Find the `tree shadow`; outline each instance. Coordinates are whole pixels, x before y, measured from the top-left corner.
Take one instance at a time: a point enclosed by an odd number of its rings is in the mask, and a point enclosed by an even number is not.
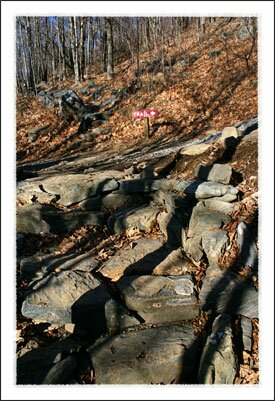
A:
[[[200,308],[202,312],[206,312],[210,317],[204,331],[210,332],[212,324],[216,316],[220,314],[229,315],[231,319],[231,327],[232,325],[232,319],[234,316],[250,314],[248,309],[243,306],[243,302],[250,292],[255,289],[250,281],[250,277],[245,278],[241,278],[234,273],[234,269],[237,272],[240,261],[239,259],[233,262],[229,268],[225,270],[223,274],[217,279],[213,287],[206,296],[205,300],[201,302]],[[205,351],[201,360],[198,360],[197,367],[197,373],[192,384],[204,384],[210,367],[214,358],[214,355],[217,351],[219,342],[215,348],[212,344]],[[206,339],[201,337],[196,340],[187,351],[183,359],[182,364],[184,366],[186,362],[186,358],[193,352],[193,348],[199,347],[202,351],[205,345]],[[222,339],[227,327],[226,320],[221,319],[215,331],[216,333],[220,333]],[[233,347],[237,348],[235,351],[238,359],[238,363],[242,363],[242,354],[240,349],[242,341],[238,339],[240,343],[236,346],[233,341]],[[247,245],[244,241],[241,248],[239,251],[240,256],[244,251]],[[257,298],[252,300],[258,305],[258,295]],[[254,311],[258,317],[258,307],[256,307],[257,312]],[[252,311],[255,306],[256,305],[252,305]]]

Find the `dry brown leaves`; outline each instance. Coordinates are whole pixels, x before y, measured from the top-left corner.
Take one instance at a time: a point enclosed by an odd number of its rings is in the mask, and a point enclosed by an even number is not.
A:
[[[226,51],[222,47],[221,34],[224,30],[234,32],[238,27],[234,21],[226,24],[219,23],[208,27],[203,43],[197,43],[196,32],[193,26],[184,31],[182,38],[175,44],[165,48],[167,58],[174,57],[180,62],[185,55],[190,57],[195,56],[199,58],[191,65],[174,64],[172,71],[164,77],[149,77],[153,84],[148,91],[147,83],[135,93],[124,98],[118,108],[105,126],[111,128],[112,138],[103,143],[101,138],[94,140],[94,149],[105,148],[122,142],[133,144],[144,138],[143,120],[131,121],[131,113],[133,109],[142,108],[155,108],[159,110],[159,117],[151,122],[163,123],[154,134],[154,138],[164,135],[169,136],[175,135],[174,128],[165,123],[174,121],[182,128],[178,131],[185,137],[205,135],[206,130],[211,128],[216,130],[253,116],[257,114],[257,69],[246,72],[243,60],[232,53],[226,55]],[[85,150],[70,150],[66,147],[68,136],[77,132],[78,123],[67,127],[59,127],[53,110],[45,109],[39,101],[33,97],[29,100],[18,96],[17,107],[17,150],[24,150],[28,152],[25,161],[54,157],[65,154],[82,154]],[[133,79],[133,67],[127,59],[126,61],[115,67],[116,78],[112,83],[106,81],[106,74],[98,74],[93,77],[93,81],[99,85],[109,84],[111,88],[105,91],[103,98],[108,97],[111,93],[111,89],[117,89],[124,88],[130,84]],[[50,135],[40,138],[32,144],[28,143],[27,130],[49,122],[51,126]],[[239,41],[233,33],[227,43],[236,52],[246,52],[249,47],[248,41]],[[216,48],[222,48],[222,52],[217,59],[211,59],[209,55],[210,51]],[[140,58],[140,63],[152,59],[152,54],[144,53]],[[257,65],[257,54],[256,48],[251,57],[251,65]],[[232,78],[244,74],[244,78],[235,86],[235,82]],[[62,89],[71,86],[74,81],[68,80],[62,84]],[[74,90],[79,91],[90,79],[79,85],[74,85]],[[72,143],[77,141],[73,138]]]
[[[238,374],[235,380],[234,384],[259,384],[259,354],[258,350],[259,340],[259,324],[258,319],[252,319],[253,329],[253,342],[252,349],[251,353],[243,351],[242,356],[242,362],[240,365]]]

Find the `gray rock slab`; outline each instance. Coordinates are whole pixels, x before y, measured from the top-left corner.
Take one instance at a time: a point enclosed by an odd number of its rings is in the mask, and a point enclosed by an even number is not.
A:
[[[129,194],[136,193],[144,193],[154,191],[160,189],[160,180],[155,180],[138,178],[136,179],[119,180],[119,191],[123,193]]]
[[[77,210],[66,212],[49,205],[41,205],[36,203],[34,204],[22,206],[17,208],[16,217],[16,222],[17,230],[24,233],[41,234],[39,233],[48,234],[60,234],[67,233],[85,224],[95,226],[99,226],[105,224],[105,214],[102,212],[92,212]]]
[[[157,217],[157,221],[159,228],[166,238],[167,242],[173,246],[177,247],[180,246],[184,246],[186,239],[186,235],[184,227],[186,225],[183,219],[170,212],[160,212]]]
[[[192,156],[196,156],[205,153],[211,146],[210,144],[206,144],[203,143],[199,144],[191,145],[180,150],[180,154],[185,155]]]
[[[169,190],[170,188],[176,191],[185,193],[188,196],[198,199],[204,199],[216,197],[221,197],[228,194],[231,195],[238,195],[238,189],[230,185],[227,185],[215,182],[198,180],[194,181],[175,180],[171,180],[170,184],[164,182],[160,183],[160,187],[167,186]]]
[[[22,314],[26,317],[44,322],[59,324],[74,323],[97,333],[102,332],[106,329],[106,323],[104,315],[104,305],[111,297],[104,287],[100,283],[91,273],[74,270],[68,270],[57,273],[52,273],[42,279],[31,283],[22,306]]]
[[[232,127],[225,127],[222,132],[222,134],[219,139],[218,142],[223,146],[226,148],[227,148],[233,145],[234,146],[237,142],[237,140],[242,134],[241,130],[234,126],[230,126]]]
[[[202,239],[202,235],[196,235],[196,236],[186,239],[184,246],[184,250],[186,254],[190,256],[195,262],[199,262],[202,258],[203,256]]]
[[[105,304],[105,312],[106,322],[107,328],[109,333],[113,334],[117,334],[126,329],[127,328],[135,326],[140,325],[140,321],[128,310],[120,303],[112,299]]]
[[[199,294],[199,298],[201,302],[201,309],[207,311],[211,311],[214,313],[226,313],[232,315],[242,315],[251,318],[258,318],[258,293],[255,287],[246,282],[243,281],[238,277],[232,273],[226,273],[222,274],[216,271],[216,273],[204,278],[202,286]]]
[[[81,341],[70,338],[66,338],[68,339],[58,341],[50,345],[44,346],[28,352],[21,357],[17,359],[16,380],[16,384],[41,384],[54,365],[61,362],[64,358],[64,354],[68,355],[68,356],[79,351],[83,345]]]
[[[122,291],[122,295],[124,299],[126,306],[131,310],[137,311],[140,316],[148,323],[160,323],[181,320],[191,319],[198,316],[199,310],[194,288],[194,284],[190,275],[180,276],[182,277],[170,276],[141,276],[131,281]],[[118,283],[119,288],[125,284]]]
[[[190,383],[194,381],[196,361],[198,354],[198,350],[192,328],[189,324],[184,326],[162,327],[157,327],[105,338],[97,340],[94,346],[88,349],[93,367],[95,372],[96,384],[165,384]]]
[[[175,249],[170,252],[163,261],[162,261],[155,267],[153,271],[154,275],[169,276],[180,276],[185,274],[194,272],[196,270],[196,266],[192,262],[187,256],[183,254],[181,249]]]
[[[117,189],[119,185],[117,180],[123,178],[124,174],[123,172],[109,170],[111,171],[85,174],[62,174],[51,176],[44,176],[37,177],[20,182],[17,186],[17,199],[23,202],[31,202],[34,196],[38,202],[42,202],[46,199],[50,200],[51,199],[56,200],[57,204],[64,206],[68,206],[86,199],[97,194],[112,191]]]
[[[240,323],[241,325],[242,335],[243,349],[248,352],[251,352],[252,346],[253,328],[251,320],[243,316],[241,316]]]
[[[202,247],[205,252],[208,259],[209,264],[216,263],[218,263],[220,257],[223,252],[229,244],[229,240],[226,231],[220,230],[215,231],[203,233],[202,236]]]
[[[23,278],[29,281],[31,281],[37,278],[41,278],[46,275],[55,271],[75,270],[82,271],[90,272],[97,267],[99,262],[92,256],[86,253],[66,253],[68,254],[52,255],[47,255],[43,254],[31,256],[25,258],[21,260],[20,265],[20,272]]]
[[[53,366],[48,372],[46,376],[43,380],[42,384],[67,384],[67,381],[70,377],[75,370],[76,372],[77,364],[77,359],[75,355],[69,355],[69,356],[57,363],[53,365]]]
[[[152,199],[158,204],[166,208],[167,212],[174,213],[174,214],[179,211],[183,211],[187,209],[190,205],[190,202],[188,198],[183,196],[180,196],[174,193],[162,190],[158,190],[160,191],[153,192],[152,195]]]
[[[214,164],[206,166],[199,166],[197,170],[197,176],[202,179],[204,180],[225,184],[229,184],[232,174],[232,168],[230,165],[214,163]]]
[[[238,189],[237,189],[232,186],[214,182],[204,182],[200,184],[199,184],[196,190],[195,191],[195,195],[197,199],[216,197],[224,196],[226,194],[235,195],[238,193]]]
[[[253,272],[256,272],[258,267],[258,251],[254,240],[247,226],[244,222],[240,222],[238,225],[237,230],[237,243],[240,251],[240,255],[242,262],[245,266],[249,266],[251,267]]]
[[[112,215],[110,217],[107,223],[110,230],[114,233],[119,234],[130,228],[135,228],[140,231],[149,232],[152,228],[157,218],[159,211],[158,207],[138,206],[131,206],[131,207],[120,209]]]
[[[218,316],[213,323],[212,332],[210,336],[207,339],[201,358],[199,372],[199,384],[233,384],[237,371],[238,366],[237,363],[237,358],[234,352],[233,347],[231,323],[231,316],[224,314]]]
[[[258,130],[255,130],[246,135],[242,138],[242,142],[250,142],[257,143],[258,141]]]
[[[124,207],[130,204],[130,203],[135,204],[139,201],[144,203],[144,199],[140,196],[136,195],[129,195],[121,193],[118,191],[114,191],[106,195],[97,196],[93,198],[88,199],[79,203],[80,208],[84,210],[92,210],[105,209],[110,210],[119,208]]]
[[[192,214],[190,219],[188,233],[188,237],[195,236],[207,231],[213,231],[221,228],[223,224],[228,224],[232,219],[226,214],[219,212],[215,211],[211,211],[204,206],[202,202],[199,202],[196,207],[193,208]]]
[[[234,211],[234,204],[228,203],[230,202],[226,202],[219,200],[215,200],[212,198],[211,198],[203,201],[205,206],[210,210],[213,210],[218,211],[222,213],[229,214]]]
[[[122,249],[105,263],[103,265],[99,270],[102,275],[114,281],[116,281],[124,275],[147,274],[151,274],[158,265],[160,263],[171,253],[172,249],[164,245],[163,239],[142,238],[133,242],[133,249]]]

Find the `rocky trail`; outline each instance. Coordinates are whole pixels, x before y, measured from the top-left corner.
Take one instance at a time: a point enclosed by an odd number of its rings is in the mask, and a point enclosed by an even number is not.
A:
[[[17,311],[18,315],[17,384],[211,384],[258,383],[258,270],[257,219],[258,202],[257,175],[257,117],[195,140],[163,142],[159,139],[128,147],[120,152],[114,147],[83,154],[17,164]],[[80,125],[94,114],[83,110],[80,119]]]
[[[16,120],[16,240],[17,384],[259,384],[258,317],[258,74],[256,29],[252,37],[247,19],[222,17],[210,24],[199,41],[195,24],[187,25],[177,37],[172,34],[161,55],[158,48],[140,51],[139,72],[134,57],[117,55],[113,80],[108,80],[100,59],[96,60],[78,83],[71,72],[61,79],[51,78],[35,82],[35,92],[17,94]],[[150,132],[145,135],[144,120],[131,118],[134,110],[157,109],[159,117],[150,119]]]

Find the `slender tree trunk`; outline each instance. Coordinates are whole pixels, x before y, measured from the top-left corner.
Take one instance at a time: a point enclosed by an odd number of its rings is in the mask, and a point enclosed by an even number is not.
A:
[[[26,59],[25,47],[23,41],[23,35],[21,22],[21,20],[19,24],[20,30],[20,40],[22,52],[22,57],[24,72],[24,78],[27,91],[28,90],[30,90],[28,76],[27,64]]]
[[[137,72],[137,77],[139,77],[140,73],[140,62],[139,58],[140,54],[140,27],[139,18],[138,16],[136,20],[137,38],[137,45],[136,54]]]
[[[114,76],[113,63],[113,31],[112,22],[111,18],[107,18],[106,21],[107,35],[106,40],[107,38],[107,80],[112,80]]]
[[[86,77],[88,77],[90,64],[91,57],[90,56],[91,48],[90,50],[90,45],[91,39],[90,41],[91,35],[90,29],[91,31],[90,22],[90,18],[88,18],[87,25],[87,45],[86,62],[86,72],[85,70]]]
[[[78,58],[78,53],[77,46],[78,48],[77,37],[77,32],[76,21],[76,17],[70,17],[70,30],[71,40],[72,52],[74,68],[75,80],[76,83],[79,83],[80,81],[79,67]]]
[[[33,66],[34,66],[33,60],[32,43],[32,38],[30,22],[30,17],[26,17],[27,38],[28,39],[29,59],[29,85],[30,89],[34,91],[35,95],[36,93],[36,88],[34,70]]]
[[[84,78],[85,68],[85,41],[84,22],[84,17],[79,17],[80,19],[80,41],[78,51],[79,49],[79,64],[80,76],[81,82]]]
[[[65,74],[66,76],[65,69],[65,44],[64,25],[64,18],[62,17],[57,17],[57,22],[59,41],[59,46],[60,62],[61,66],[60,71],[60,78],[63,82],[65,79]]]

